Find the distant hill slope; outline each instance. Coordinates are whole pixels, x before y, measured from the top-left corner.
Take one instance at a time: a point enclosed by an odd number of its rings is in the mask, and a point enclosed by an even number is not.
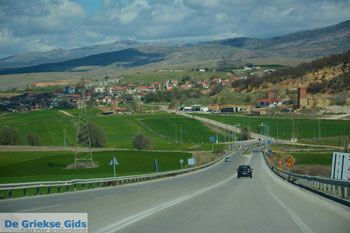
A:
[[[216,60],[224,58],[229,59],[256,58],[312,58],[341,53],[350,49],[350,19],[342,23],[319,29],[298,32],[279,37],[267,39],[240,38],[221,40],[203,43],[187,44],[180,42],[153,42],[145,43],[129,41],[127,42],[121,42],[105,45],[99,45],[80,49],[59,51],[57,50],[45,53],[40,53],[37,57],[35,53],[30,56],[24,54],[5,59],[0,60],[0,74],[32,73],[35,72],[60,72],[81,70],[85,66],[110,66],[115,70],[119,70],[127,68],[150,65],[154,68],[158,68],[170,65],[195,63],[201,61]],[[31,63],[38,63],[34,66],[26,66]],[[20,64],[28,67],[23,67],[17,68]],[[67,61],[52,62],[56,60],[65,60]],[[75,59],[67,60],[70,57],[75,57]],[[119,49],[129,47],[133,47],[122,50]],[[84,54],[91,54],[85,57]],[[100,54],[99,51],[105,51]],[[44,62],[50,64],[42,64]]]
[[[46,52],[35,52],[23,53],[12,56],[5,58],[0,59],[0,68],[15,68],[22,67],[33,66],[45,63],[55,63],[75,59],[108,52],[114,52],[119,51],[130,48],[135,48],[148,46],[159,47],[182,47],[190,45],[182,42],[147,42],[125,41],[119,41],[119,42],[97,45],[86,47],[67,50],[63,49],[59,49],[53,50]]]
[[[350,49],[350,20],[338,24],[323,28],[311,30],[297,32],[278,37],[266,39],[238,38],[212,42],[213,43],[217,43],[243,49],[254,50],[262,56],[274,56],[278,55],[282,57],[314,57],[340,53]]]
[[[71,60],[57,63],[50,63],[33,66],[18,68],[12,68],[0,70],[0,74],[12,74],[46,72],[57,72],[74,71],[74,69],[79,67],[100,66],[108,66],[114,64],[127,68],[132,67],[158,62],[164,59],[164,54],[158,53],[144,53],[138,50],[134,49],[127,49],[115,52],[103,53],[99,54]]]

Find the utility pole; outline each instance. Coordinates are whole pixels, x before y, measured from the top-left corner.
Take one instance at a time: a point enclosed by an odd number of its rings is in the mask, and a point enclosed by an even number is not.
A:
[[[177,137],[177,125],[175,125],[175,138],[176,144],[178,142]]]
[[[63,131],[64,130],[63,134],[64,132],[64,147],[66,147],[66,129],[64,127]]]
[[[182,132],[182,123],[181,125],[181,129],[180,127],[181,133],[181,145],[183,143]]]
[[[93,164],[93,160],[91,148],[91,141],[89,128],[88,121],[88,116],[86,104],[86,97],[85,93],[86,91],[84,78],[82,78],[79,83],[78,87],[80,90],[80,98],[78,103],[79,115],[78,121],[77,124],[78,125],[76,138],[75,151],[75,167],[77,167],[77,163],[81,162],[82,163],[90,163],[91,168]],[[86,148],[87,146],[87,150],[86,152]]]
[[[25,147],[27,144],[27,128],[25,128]]]
[[[216,124],[216,144],[220,143],[219,142],[218,133],[218,127]]]
[[[321,142],[321,131],[320,122],[320,118],[318,122],[319,134],[319,142]]]

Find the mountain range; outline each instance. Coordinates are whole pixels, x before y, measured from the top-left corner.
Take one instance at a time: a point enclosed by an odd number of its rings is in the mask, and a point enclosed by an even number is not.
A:
[[[350,49],[350,20],[338,24],[318,29],[297,32],[278,37],[265,39],[243,38],[236,38],[196,43],[174,42],[146,42],[124,41],[69,50],[58,49],[47,52],[42,52],[24,53],[1,59],[0,60],[0,74],[8,74],[42,72],[87,71],[89,70],[100,69],[107,66],[113,69],[120,70],[144,66],[161,67],[166,65],[183,64],[200,61],[225,59],[258,58],[312,58],[341,53]]]

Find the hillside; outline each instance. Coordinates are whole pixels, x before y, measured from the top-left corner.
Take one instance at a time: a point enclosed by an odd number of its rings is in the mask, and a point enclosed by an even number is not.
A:
[[[319,29],[298,32],[278,37],[267,39],[239,38],[229,39],[202,43],[188,44],[181,42],[155,42],[145,43],[129,41],[104,45],[98,45],[85,48],[70,50],[56,50],[45,53],[37,53],[17,55],[12,57],[0,60],[0,74],[8,74],[42,72],[62,72],[82,70],[86,71],[107,66],[115,71],[137,67],[141,69],[146,67],[157,68],[163,68],[172,65],[197,64],[205,61],[209,61],[216,66],[215,60],[221,60],[222,58],[234,60],[248,58],[314,58],[342,52],[350,49],[350,19],[342,23]],[[84,70],[83,66],[97,66]],[[38,64],[34,66],[28,66],[31,64]],[[47,64],[39,64],[44,62]]]
[[[338,24],[323,28],[311,30],[297,32],[278,37],[266,39],[238,38],[219,41],[215,42],[230,46],[244,49],[255,50],[259,55],[270,56],[274,56],[278,54],[282,57],[311,57],[324,56],[326,55],[340,53],[350,49],[350,20]]]
[[[260,77],[252,77],[246,80],[234,81],[233,86],[237,91],[250,92],[273,90],[278,93],[278,97],[294,99],[295,97],[295,91],[298,87],[302,87],[306,88],[308,93],[310,106],[326,106],[332,104],[341,105],[350,104],[350,50],[341,54],[324,57],[308,63],[304,63],[291,68],[277,70],[276,72]]]
[[[86,57],[71,60],[57,63],[50,63],[33,66],[18,68],[12,68],[0,70],[0,74],[12,74],[14,73],[19,74],[23,73],[46,72],[59,72],[80,71],[84,71],[84,69],[98,68],[108,66],[114,64],[115,68],[119,66],[126,68],[129,67],[141,66],[146,64],[158,62],[164,59],[164,54],[158,53],[150,53],[152,52],[145,53],[135,49],[127,49],[115,52],[103,53]]]

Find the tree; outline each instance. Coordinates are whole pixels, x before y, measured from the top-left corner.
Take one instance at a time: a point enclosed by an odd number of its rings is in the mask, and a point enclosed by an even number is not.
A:
[[[92,122],[89,122],[88,125],[89,132],[91,144],[91,147],[103,147],[106,143],[106,136],[104,130],[99,126]]]
[[[20,144],[21,140],[21,135],[18,129],[14,128],[6,127],[0,129],[0,144],[3,145],[16,145]]]
[[[133,138],[133,143],[134,147],[140,150],[145,149],[151,149],[152,147],[152,143],[151,139],[147,136],[140,133],[137,133]]]
[[[28,133],[27,138],[28,145],[34,146],[38,146],[42,145],[42,142],[40,138],[37,134],[33,133]]]
[[[241,130],[241,134],[239,140],[248,140],[249,138],[249,130],[247,126],[243,127]]]

